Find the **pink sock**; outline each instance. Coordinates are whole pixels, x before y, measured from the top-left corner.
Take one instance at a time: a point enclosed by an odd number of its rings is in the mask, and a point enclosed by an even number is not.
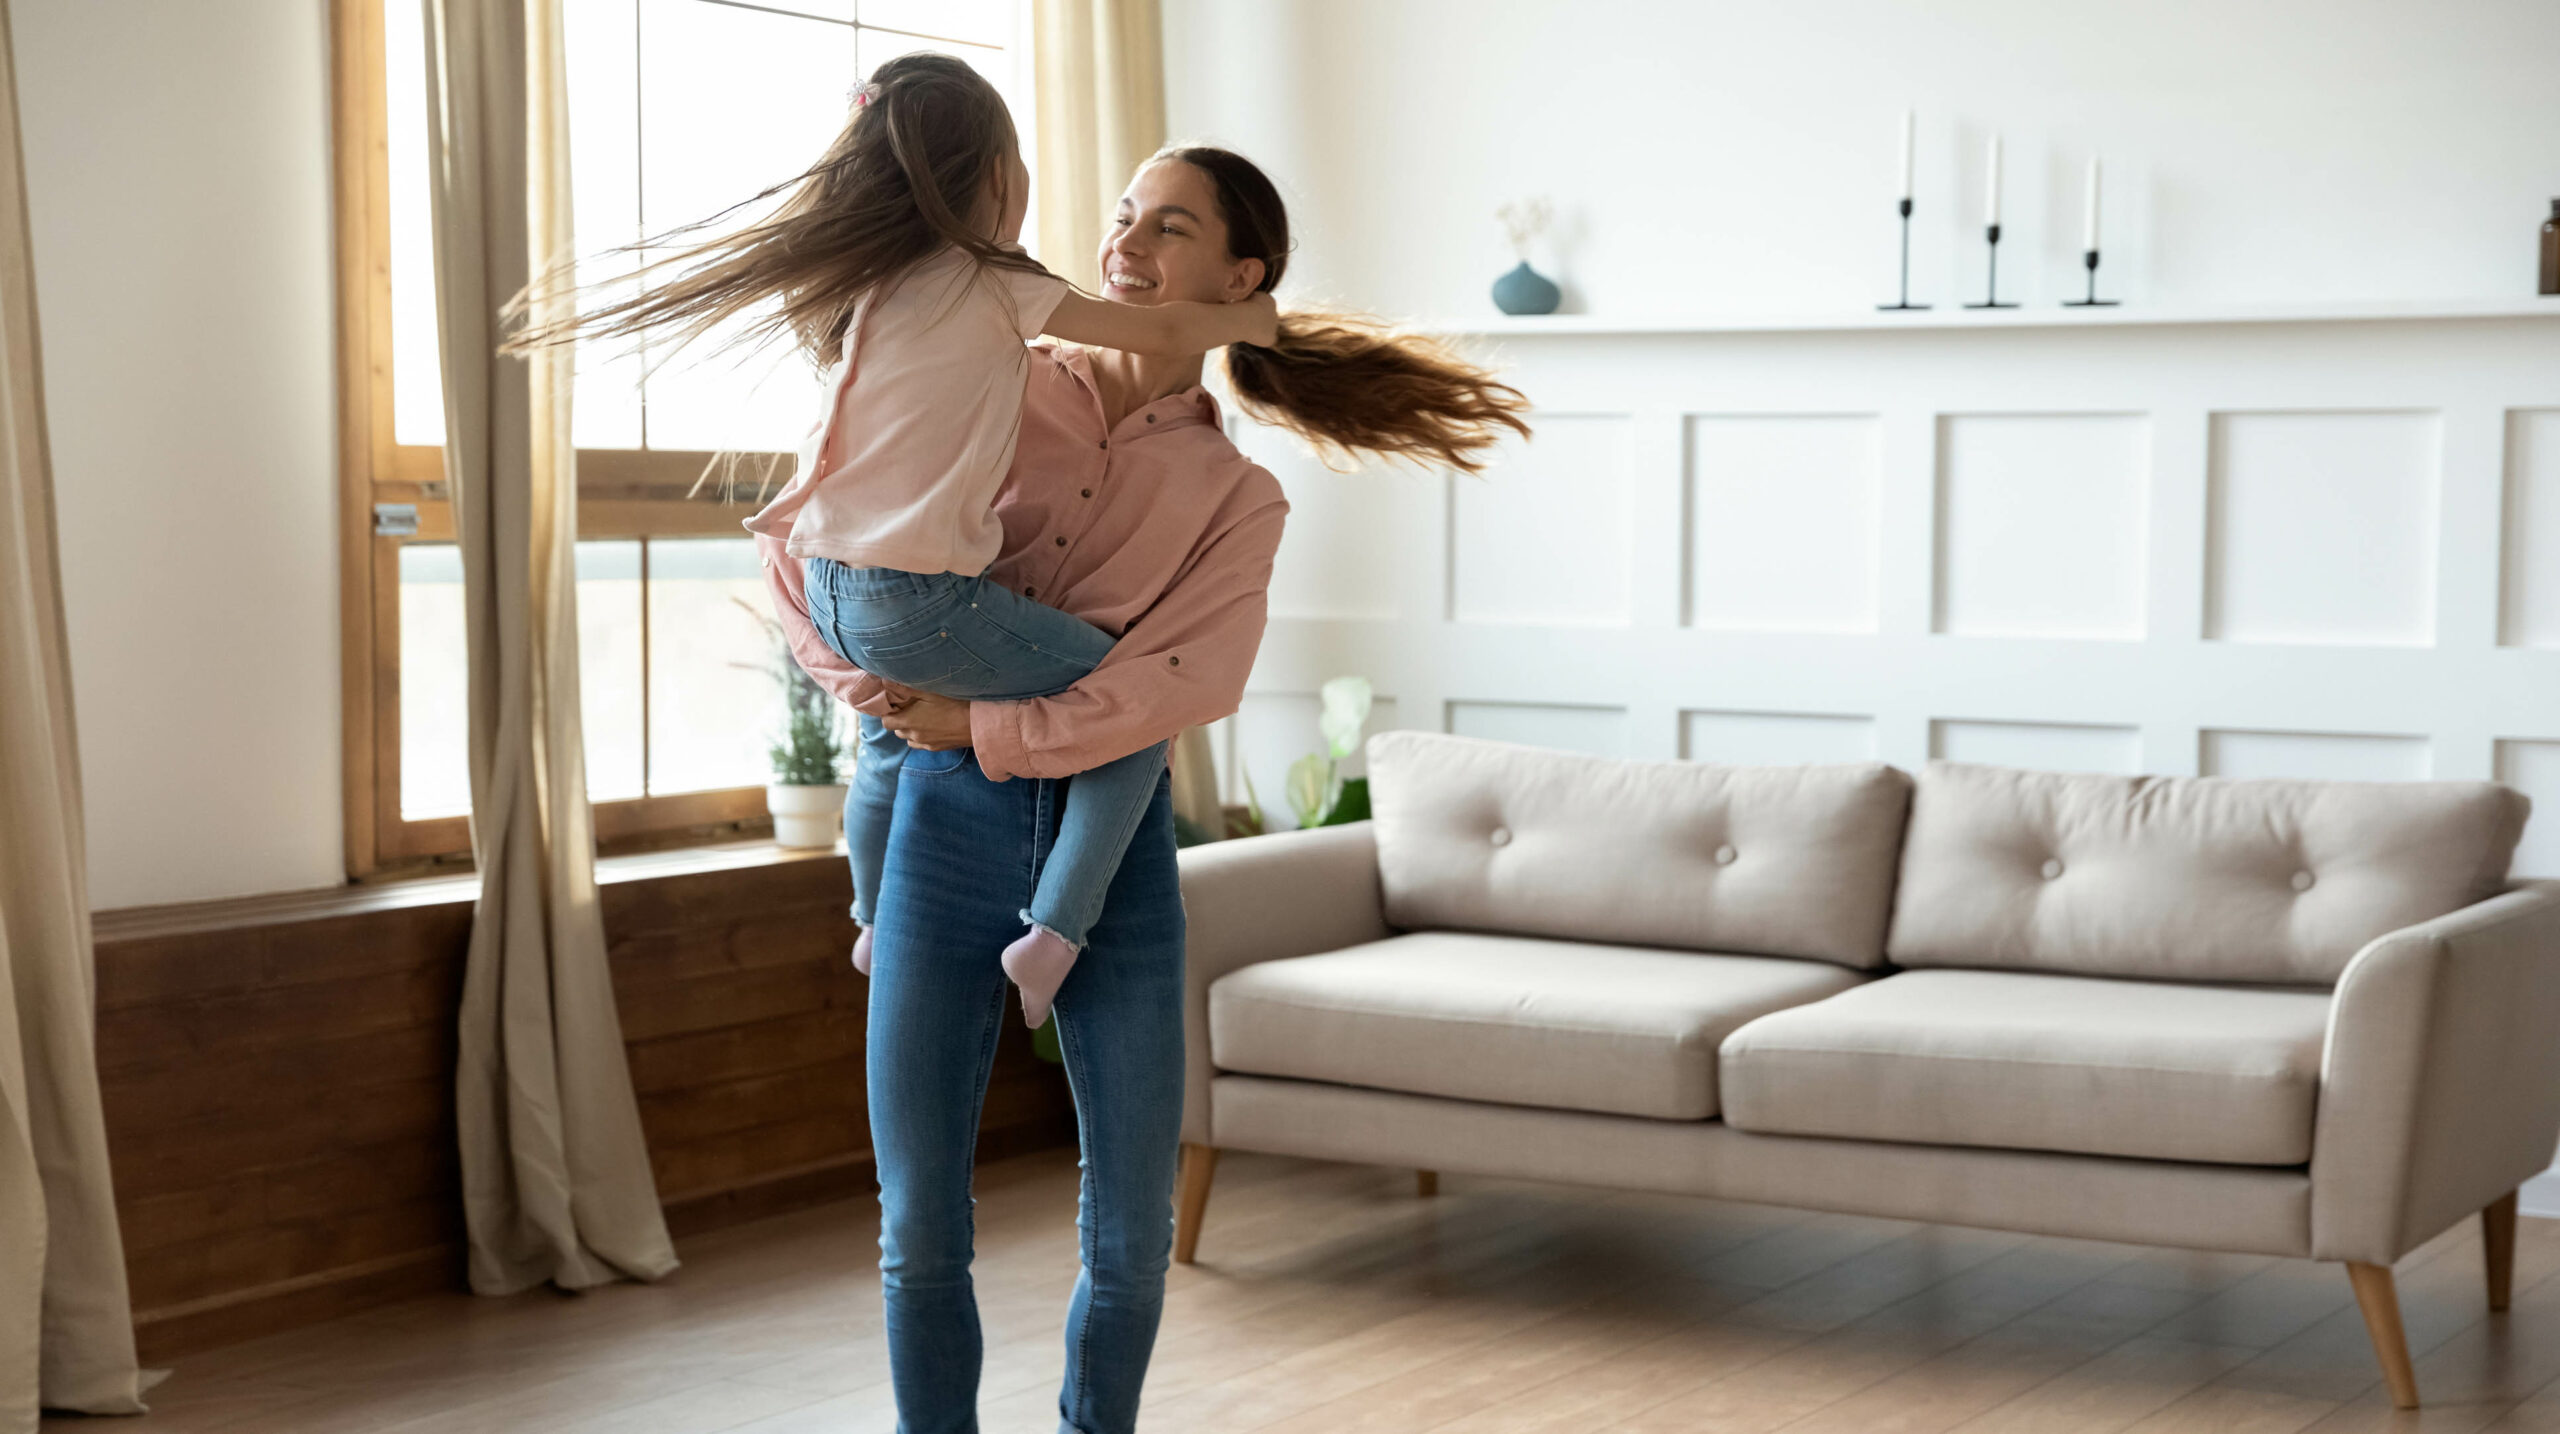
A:
[[[1036,925],[1008,946],[1000,957],[1003,968],[1020,989],[1025,1023],[1034,1030],[1046,1022],[1056,993],[1080,953],[1058,934]]]
[[[852,948],[852,963],[857,971],[867,977],[871,974],[872,966],[873,931],[871,927],[862,927]]]

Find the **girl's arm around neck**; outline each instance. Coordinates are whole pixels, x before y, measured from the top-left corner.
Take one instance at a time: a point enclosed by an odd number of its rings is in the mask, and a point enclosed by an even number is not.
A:
[[[1231,304],[1177,301],[1145,306],[1112,303],[1071,292],[1061,298],[1042,329],[1046,335],[1090,347],[1157,356],[1188,356],[1233,343],[1269,345],[1276,340],[1277,306],[1269,294],[1258,294]]]

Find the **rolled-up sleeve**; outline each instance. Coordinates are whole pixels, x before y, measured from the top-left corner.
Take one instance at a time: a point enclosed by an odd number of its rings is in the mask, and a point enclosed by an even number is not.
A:
[[[1100,665],[1069,689],[1051,696],[1016,702],[976,702],[971,705],[972,741],[981,770],[991,779],[1064,777],[1105,764],[1237,711],[1267,620],[1267,591],[1288,505],[1275,500],[1242,517],[1199,552],[1192,564],[1124,633]]]
[[[879,716],[891,711],[888,690],[882,681],[835,653],[819,634],[807,608],[804,573],[800,561],[789,556],[780,538],[759,534],[756,541],[775,612],[794,661],[821,687],[859,711]]]

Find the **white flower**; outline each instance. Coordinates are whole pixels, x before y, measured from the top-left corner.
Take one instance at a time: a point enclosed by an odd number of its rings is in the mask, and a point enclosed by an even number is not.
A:
[[[1545,196],[1535,196],[1522,200],[1507,202],[1499,206],[1495,213],[1517,255],[1523,262],[1527,262],[1529,246],[1546,228],[1552,213],[1551,205]]]

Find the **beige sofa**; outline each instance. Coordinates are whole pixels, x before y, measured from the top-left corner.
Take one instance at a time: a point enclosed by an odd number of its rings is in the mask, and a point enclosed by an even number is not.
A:
[[[2396,1403],[2417,1402],[2390,1265],[2473,1212],[2483,1216],[2492,1309],[2506,1306],[2518,1185],[2549,1165],[2560,1130],[2560,884],[2505,879],[2529,804],[2493,783],[2376,784],[2056,775],[1935,762],[1916,779],[1883,764],[1776,768],[1614,762],[1462,738],[1391,732],[1369,744],[1374,822],[1192,848],[1181,863],[1189,920],[1188,1061],[1176,1258],[1192,1260],[1221,1148],[1417,1168],[1533,1178],[2108,1240],[2345,1262]]]

